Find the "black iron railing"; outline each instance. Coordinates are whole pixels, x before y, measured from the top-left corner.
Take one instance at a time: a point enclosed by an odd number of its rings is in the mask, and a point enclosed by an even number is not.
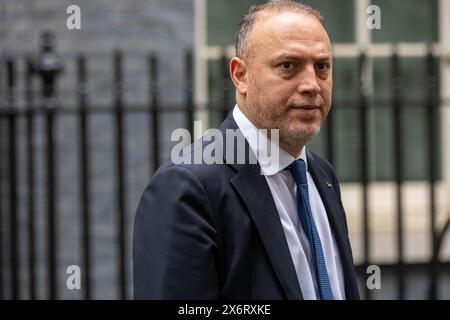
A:
[[[95,112],[107,112],[113,116],[114,155],[115,205],[117,209],[116,226],[117,243],[116,280],[119,298],[126,299],[132,297],[128,289],[131,280],[127,268],[127,240],[132,232],[130,221],[127,221],[126,190],[127,167],[126,162],[126,133],[124,121],[128,113],[133,112],[148,116],[149,142],[149,164],[153,172],[162,160],[160,117],[164,112],[180,112],[186,115],[186,127],[192,132],[197,107],[194,102],[194,69],[192,52],[188,50],[185,55],[185,104],[174,106],[162,106],[159,94],[159,57],[152,52],[148,57],[148,104],[141,106],[127,106],[124,101],[124,87],[123,54],[118,51],[113,54],[114,86],[113,107],[101,110],[89,105],[88,79],[87,74],[88,57],[81,55],[77,58],[78,109],[69,109],[61,105],[56,86],[62,67],[52,48],[50,37],[37,60],[25,56],[24,84],[25,107],[17,107],[16,65],[18,58],[6,56],[0,63],[0,99],[3,103],[0,107],[0,152],[0,166],[0,299],[43,298],[58,299],[58,256],[59,248],[57,199],[58,179],[58,154],[55,129],[62,114],[73,113],[78,118],[80,221],[80,245],[82,253],[83,299],[92,299],[93,282],[92,241],[91,180],[95,174],[90,167],[91,153],[89,146],[91,135],[89,120]],[[429,298],[437,299],[439,266],[450,262],[439,260],[440,252],[445,235],[449,228],[450,219],[440,231],[436,227],[436,212],[437,154],[436,148],[437,134],[434,123],[442,102],[439,96],[435,59],[431,52],[426,57],[427,68],[424,75],[428,81],[423,101],[428,114],[424,120],[428,128],[426,138],[428,171],[430,232],[431,242],[429,268]],[[399,299],[404,299],[406,290],[405,272],[409,264],[405,261],[404,244],[404,207],[403,184],[405,180],[404,171],[402,117],[407,110],[403,100],[402,79],[399,55],[392,55],[392,89],[393,137],[394,181],[396,185],[396,260],[395,265]],[[369,149],[371,140],[368,122],[368,111],[372,107],[364,78],[368,58],[363,51],[359,58],[360,80],[360,93],[355,107],[359,115],[359,128],[360,142],[358,159],[360,163],[360,182],[362,194],[363,263],[357,268],[362,275],[369,264],[377,264],[371,258],[371,211],[368,196],[370,158]],[[34,164],[36,160],[36,148],[34,139],[37,117],[42,117],[45,123],[46,221],[46,265],[48,297],[37,295],[37,262],[38,254],[35,243],[37,218],[35,206],[37,185]],[[26,184],[27,192],[24,201],[28,202],[26,215],[27,257],[21,253],[19,210],[19,187],[17,156],[23,141],[26,152]],[[229,85],[227,60],[225,53],[221,59],[221,103],[206,110],[226,116],[233,104]],[[338,129],[332,111],[326,123],[326,156],[332,164],[339,150],[334,146],[333,138]],[[23,139],[19,139],[17,122],[23,119],[26,130]],[[21,277],[21,263],[27,262],[27,285]],[[33,80],[38,78],[43,90],[38,95]],[[366,288],[364,296],[370,300],[372,292]],[[6,276],[10,279],[10,286],[5,285]]]

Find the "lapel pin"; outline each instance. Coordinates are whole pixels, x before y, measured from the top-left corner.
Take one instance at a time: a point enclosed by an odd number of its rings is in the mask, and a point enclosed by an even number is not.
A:
[[[326,182],[327,185],[330,189],[332,186],[332,184],[328,182]]]

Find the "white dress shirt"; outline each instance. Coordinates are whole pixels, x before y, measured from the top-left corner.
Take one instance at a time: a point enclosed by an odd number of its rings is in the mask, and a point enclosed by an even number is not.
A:
[[[236,104],[233,110],[234,119],[247,141],[256,158],[261,165],[261,172],[265,177],[274,200],[280,219],[288,245],[304,300],[316,300],[319,296],[312,265],[310,248],[308,240],[299,220],[297,211],[296,190],[297,186],[290,172],[284,169],[296,159],[268,139],[263,132],[256,133],[258,138],[259,142],[254,139],[257,129],[254,125],[242,112]],[[316,186],[308,170],[307,171],[307,178],[310,204],[312,215],[320,237],[326,263],[327,270],[334,299],[339,300],[345,299],[345,288],[341,262],[336,243],[329,224],[326,211]],[[270,161],[264,149],[268,143],[271,147],[271,151],[279,151],[279,161]],[[306,154],[304,146],[299,157],[305,161],[306,167],[308,169]]]

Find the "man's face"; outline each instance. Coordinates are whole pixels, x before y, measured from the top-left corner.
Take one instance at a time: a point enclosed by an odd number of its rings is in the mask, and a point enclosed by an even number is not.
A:
[[[245,101],[244,112],[257,127],[270,129],[275,128],[280,129],[280,142],[289,146],[293,146],[305,143],[319,132],[322,121],[326,118],[331,106],[332,80],[332,58],[330,41],[326,32],[321,24],[314,16],[297,13],[285,13],[277,15],[263,12],[253,29],[251,33],[247,54],[244,60],[246,67],[245,85],[241,88]]]

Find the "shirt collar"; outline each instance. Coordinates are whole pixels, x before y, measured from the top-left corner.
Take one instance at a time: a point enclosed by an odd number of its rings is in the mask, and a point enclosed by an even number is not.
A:
[[[257,129],[255,125],[246,117],[237,104],[236,104],[233,110],[233,116],[235,121],[248,143],[257,160],[261,167],[261,173],[266,176],[275,175],[284,169],[295,160],[303,159],[307,168],[306,146],[304,146],[301,151],[299,156],[295,158],[270,140],[262,131]],[[269,143],[271,152],[278,152],[278,161],[271,161],[275,159],[268,154],[267,150]],[[256,135],[257,139],[254,139]]]

